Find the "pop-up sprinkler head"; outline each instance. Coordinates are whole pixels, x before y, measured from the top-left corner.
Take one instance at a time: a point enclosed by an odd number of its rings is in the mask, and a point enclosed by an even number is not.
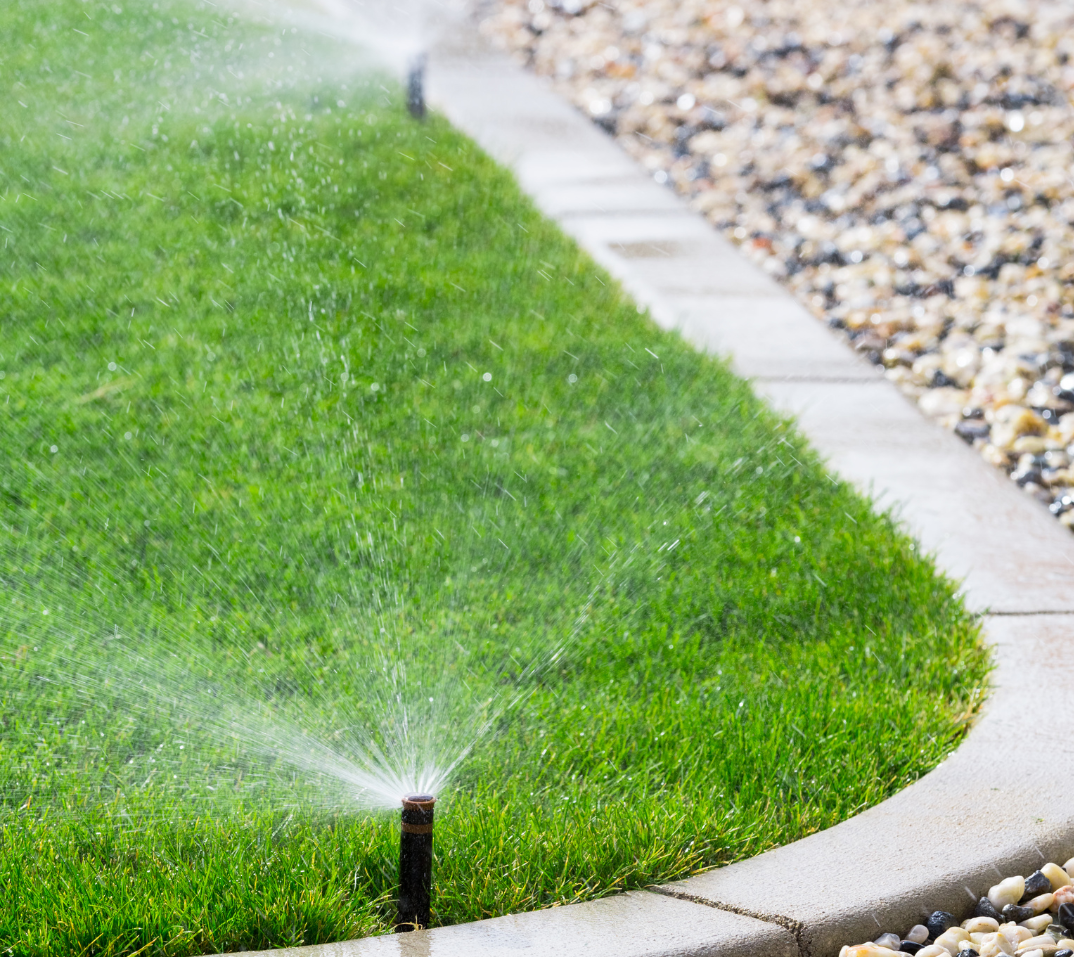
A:
[[[426,62],[426,56],[423,52],[412,59],[408,68],[407,79],[407,108],[412,117],[421,121],[425,118],[426,110],[424,91],[424,85]]]
[[[395,933],[427,928],[430,917],[433,827],[435,795],[413,794],[402,798],[398,914]]]

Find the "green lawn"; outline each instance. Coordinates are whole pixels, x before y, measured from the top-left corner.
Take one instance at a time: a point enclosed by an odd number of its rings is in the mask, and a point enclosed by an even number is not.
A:
[[[824,469],[798,435],[723,367],[656,329],[593,263],[532,209],[508,176],[439,118],[415,124],[380,80],[349,73],[358,55],[319,37],[229,17],[222,6],[11,0],[0,6],[0,243],[0,951],[15,954],[187,954],[327,941],[385,931],[391,924],[398,835],[392,814],[360,809],[344,763],[374,743],[400,761],[448,763],[472,745],[441,794],[436,840],[434,921],[455,922],[608,894],[741,859],[837,822],[921,776],[959,741],[988,672],[973,620],[906,537]]]

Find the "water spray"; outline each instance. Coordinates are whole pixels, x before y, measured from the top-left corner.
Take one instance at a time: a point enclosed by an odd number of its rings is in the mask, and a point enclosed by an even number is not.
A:
[[[398,912],[395,933],[407,932],[428,927],[430,916],[433,828],[435,796],[427,794],[411,794],[402,798]]]
[[[424,120],[426,113],[426,108],[424,92],[425,73],[427,58],[425,54],[421,53],[414,57],[410,62],[407,73],[407,108],[412,117],[419,120]]]

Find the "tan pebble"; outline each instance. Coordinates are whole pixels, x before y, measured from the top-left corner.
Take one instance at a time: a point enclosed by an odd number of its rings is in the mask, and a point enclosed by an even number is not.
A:
[[[962,925],[963,929],[972,935],[976,933],[983,933],[985,934],[994,933],[998,930],[999,924],[995,919],[981,916],[968,919]]]
[[[1070,858],[1063,866],[1063,868],[1071,878],[1074,878],[1074,858]]]
[[[952,927],[936,938],[935,943],[941,946],[953,957],[959,952],[961,942],[969,939],[969,934],[960,927]]]
[[[1061,950],[1066,949],[1070,949],[1074,950],[1074,939],[1068,938],[1061,938],[1057,943],[1057,949]]]
[[[1002,911],[1003,907],[1009,904],[1016,904],[1024,894],[1025,888],[1025,879],[1020,876],[1014,876],[1003,880],[998,884],[990,888],[987,895],[990,902],[996,910]],[[1014,415],[1004,417],[1010,419],[1021,417],[1022,413],[1030,411],[1019,407],[1006,407],[997,413],[997,420],[1000,413],[1006,413],[1008,408],[1014,409]],[[997,426],[1001,424],[998,420]]]
[[[1043,418],[1031,410],[1019,405],[1011,404],[996,410],[995,421],[991,431],[991,443],[1001,449],[1009,449],[1019,437],[1030,435],[1043,435],[1047,429],[1047,424]],[[1008,877],[1007,881],[1002,881],[997,887],[1003,886],[1009,881],[1016,880]],[[1016,903],[1018,898],[1009,902]]]
[[[1048,878],[1051,883],[1054,892],[1063,887],[1070,886],[1071,882],[1070,876],[1060,867],[1054,863],[1048,863],[1041,868],[1041,872]],[[1074,414],[1069,413],[1059,419],[1059,429],[1074,438]],[[1067,426],[1064,431],[1064,420],[1067,420]]]
[[[1042,950],[1045,954],[1052,954],[1058,949],[1056,940],[1048,935],[1040,935],[1029,939],[1020,945],[1017,951],[1019,954],[1036,949]]]
[[[1011,451],[1018,454],[1022,454],[1029,453],[1038,456],[1052,447],[1044,436],[1032,435],[1024,435],[1014,439],[1010,446]]]
[[[1020,923],[1021,926],[1029,930],[1035,935],[1039,934],[1052,922],[1050,914],[1044,913],[1028,919]],[[1026,906],[1032,906],[1033,901],[1029,901]],[[1053,895],[1041,895],[1050,897]]]
[[[997,932],[985,936],[978,946],[979,957],[1000,957],[1000,955],[1009,955],[1013,954],[1015,949],[1013,944],[1002,934]]]
[[[937,944],[931,944],[923,948],[917,952],[917,957],[949,957],[949,952],[943,947]]]

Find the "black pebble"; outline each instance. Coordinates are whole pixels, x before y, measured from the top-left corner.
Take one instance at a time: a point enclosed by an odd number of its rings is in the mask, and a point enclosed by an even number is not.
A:
[[[902,940],[900,947],[900,952],[910,954],[915,954],[925,946],[925,945],[909,940]]]
[[[1055,951],[1054,957],[1074,957],[1074,950],[1066,949]]]
[[[981,897],[975,907],[973,913],[973,917],[988,917],[993,919],[1002,924],[1002,917],[987,897]]]
[[[1074,904],[1064,903],[1059,906],[1058,913],[1058,922],[1069,930],[1074,931]]]
[[[977,950],[968,949],[966,950],[960,951],[957,957],[979,957]]]
[[[1036,915],[1033,909],[1014,904],[1007,904],[1002,911],[1002,922],[1011,921],[1019,923]]]
[[[1025,879],[1025,892],[1020,903],[1023,903],[1045,893],[1049,893],[1052,889],[1050,880],[1038,870]]]
[[[930,939],[934,940],[951,927],[957,924],[957,922],[953,915],[947,912],[936,910],[928,918],[926,922],[926,926],[929,932]]]

